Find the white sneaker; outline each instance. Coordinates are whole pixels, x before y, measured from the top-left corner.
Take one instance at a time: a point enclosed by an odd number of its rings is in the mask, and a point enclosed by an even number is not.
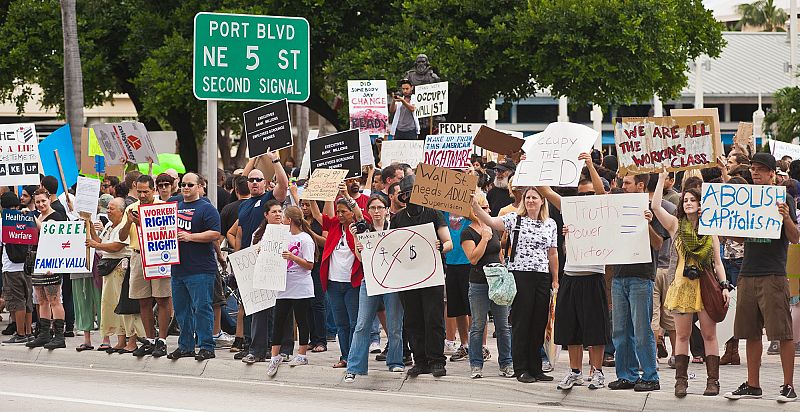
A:
[[[582,372],[575,373],[571,370],[561,381],[558,385],[557,388],[561,390],[570,390],[573,386],[577,385],[581,386],[584,382]]]
[[[603,372],[595,369],[592,374],[591,378],[591,382],[588,386],[588,388],[593,390],[595,389],[599,389],[604,387],[604,376]]]
[[[379,353],[382,351],[381,345],[380,344],[376,342],[372,342],[369,347],[369,352],[374,354]]]
[[[390,372],[404,372],[405,370],[404,366],[393,366],[390,368]]]
[[[346,373],[344,380],[345,383],[350,383],[354,382],[356,375],[353,373],[347,372],[349,373]]]
[[[291,367],[306,365],[308,365],[308,361],[306,356],[301,355],[297,355],[287,364]]]
[[[499,376],[509,378],[516,376],[512,364],[510,364],[500,368],[499,375]]]
[[[280,356],[272,358],[271,359],[267,368],[267,376],[270,377],[274,377],[276,374],[280,365],[282,360]]]
[[[228,334],[221,330],[219,334],[213,336],[216,348],[230,348],[235,340],[235,337]]]
[[[444,354],[445,356],[449,356],[454,355],[457,349],[456,342],[454,341],[445,340],[444,349]]]
[[[551,363],[547,360],[543,360],[542,363],[542,371],[546,373],[552,372],[553,371],[553,367]]]
[[[481,367],[473,366],[475,367],[471,367],[471,369],[470,378],[475,379],[482,378],[483,376]]]

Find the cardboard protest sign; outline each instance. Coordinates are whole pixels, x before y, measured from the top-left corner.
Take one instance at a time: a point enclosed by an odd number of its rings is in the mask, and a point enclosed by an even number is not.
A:
[[[356,128],[346,131],[337,133],[311,140],[309,142],[311,173],[317,168],[340,169],[348,170],[347,178],[361,177],[361,146],[359,132]]]
[[[101,181],[97,179],[82,176],[78,176],[75,199],[75,209],[78,214],[82,212],[89,214],[93,218],[97,215],[97,211],[100,193]]]
[[[418,118],[443,115],[448,113],[448,82],[443,82],[433,83],[415,86],[412,98],[412,103],[415,107],[415,113]]]
[[[472,142],[474,136],[467,134],[460,135],[428,135],[425,140],[423,162],[430,165],[434,165],[440,167],[458,169],[465,169],[471,166],[470,158],[473,151]]]
[[[441,255],[436,246],[437,235],[432,224],[427,224],[374,232],[367,232],[357,235],[364,248],[361,252],[368,297],[406,290],[444,285],[444,275]]]
[[[793,160],[800,159],[800,145],[793,144],[779,141],[775,140],[770,140],[769,143],[770,150],[772,154],[776,159],[776,160],[780,160],[783,156],[790,156]]]
[[[154,145],[143,123],[139,122],[121,122],[123,123],[101,124],[93,125],[93,128],[103,152],[107,164],[144,163],[152,162],[158,164],[158,155]]]
[[[755,143],[753,135],[753,122],[739,122],[736,132],[733,139],[733,146],[741,152],[749,156],[755,152]]]
[[[282,257],[281,253],[287,250],[288,239],[289,235],[289,226],[285,225],[267,224],[261,241],[259,244],[260,249],[256,260],[253,278],[253,287],[257,289],[264,289],[282,291],[286,289],[287,260]]]
[[[2,242],[6,244],[14,244],[37,245],[39,236],[38,231],[35,221],[35,217],[31,214],[25,214],[18,210],[10,209],[2,209]]]
[[[711,116],[713,120],[713,133],[715,137],[713,142],[714,146],[714,152],[718,154],[724,154],[724,147],[721,140],[721,129],[718,108],[685,109],[670,109],[670,116]]]
[[[177,223],[177,203],[172,201],[167,203],[139,205],[138,209],[140,218],[140,243],[143,266],[147,267],[163,265],[171,265],[180,263],[177,235],[178,230]]]
[[[38,146],[38,140],[34,124],[29,123],[7,124],[0,125],[0,186],[39,184],[39,174],[42,169]]]
[[[293,143],[288,101],[285,99],[261,106],[243,113],[245,136],[247,140],[249,158],[260,156],[270,151],[275,151],[292,146]]]
[[[420,163],[416,168],[415,181],[410,200],[414,204],[439,210],[451,212],[463,216],[469,216],[471,209],[471,195],[475,192],[477,184],[477,177],[470,173],[462,172]]]
[[[85,223],[81,221],[49,221],[41,223],[40,240],[35,260],[34,273],[85,273],[90,272],[92,261],[87,262],[87,256],[85,244],[86,236]],[[89,253],[90,259],[95,253]]]
[[[658,172],[665,168],[670,171],[674,171],[715,167],[717,155],[722,153],[715,150],[715,142],[721,137],[714,134],[715,125],[711,116],[684,117],[635,117],[616,119],[614,123],[615,137],[620,175]]]
[[[393,163],[405,164],[409,164],[412,168],[416,168],[418,164],[422,162],[425,142],[421,140],[384,140],[381,145],[380,160],[383,168]]]
[[[313,129],[309,130],[307,138],[304,152],[298,178],[301,179],[308,179],[310,172],[310,145],[308,142],[317,138],[319,134],[319,130]]]
[[[526,160],[519,162],[514,177],[514,185],[527,186],[556,186],[577,187],[580,180],[584,162],[577,159],[580,154],[590,152],[599,133],[593,129],[583,125],[566,122],[551,123],[544,131],[526,140],[522,148],[526,155]]]
[[[64,184],[68,188],[77,182],[78,173],[77,162],[75,158],[69,124],[66,124],[53,132],[39,143],[38,147],[42,168],[44,174],[56,177],[59,184],[57,194],[58,196],[64,192]],[[61,170],[63,173],[65,182],[62,182],[58,165],[59,163],[56,158],[55,152],[57,152],[60,160]]]
[[[479,146],[489,151],[501,154],[508,155],[519,152],[526,141],[521,138],[515,137],[503,132],[491,128],[487,126],[481,126],[476,135],[473,142],[477,146]]]
[[[253,279],[256,262],[258,256],[257,245],[254,245],[234,253],[227,256],[231,271],[235,277],[244,310],[246,315],[251,315],[274,306],[276,301],[278,291],[273,290],[257,289],[253,287]]]
[[[702,183],[701,216],[698,223],[698,234],[706,234],[740,237],[778,239],[781,235],[783,219],[778,210],[778,203],[786,202],[786,188],[782,186],[760,185],[744,185],[720,183]]]
[[[800,245],[796,244],[789,244],[787,253],[786,266],[787,277],[792,278],[800,278]],[[795,294],[791,296],[795,296]]]
[[[622,264],[651,262],[648,222],[644,217],[644,212],[650,207],[647,193],[625,194],[567,197],[562,197],[561,210],[565,225],[568,229],[565,245],[568,261],[573,264]]]
[[[369,134],[376,134],[381,135],[387,133],[388,115],[387,86],[385,80],[348,80],[348,101],[350,125],[350,129],[358,129]]]
[[[335,200],[339,192],[338,186],[342,181],[349,171],[338,169],[327,169],[317,168],[314,172],[306,184],[305,188],[299,199],[330,201]]]

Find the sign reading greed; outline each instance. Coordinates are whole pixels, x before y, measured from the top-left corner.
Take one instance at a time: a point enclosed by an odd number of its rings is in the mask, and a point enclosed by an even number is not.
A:
[[[715,144],[720,138],[715,131],[713,116],[673,116],[671,117],[637,117],[616,119],[614,124],[615,136],[620,175],[657,172],[665,168],[670,171],[707,168],[714,166],[717,155]]]
[[[36,225],[34,215],[25,214],[20,211],[11,209],[2,209],[2,242],[8,244],[17,244],[36,245],[38,242],[38,231]]]
[[[171,201],[170,203],[139,205],[140,226],[141,234],[140,238],[143,242],[141,251],[144,267],[166,265],[179,264],[180,260],[177,237],[177,203]]]
[[[86,236],[85,225],[83,221],[48,221],[42,223],[40,235],[40,239],[33,273],[83,273],[90,272],[87,268],[87,256],[85,244]],[[95,254],[89,252],[89,257]],[[92,267],[90,261],[88,267]]]
[[[741,237],[776,239],[780,238],[783,219],[778,210],[778,203],[786,203],[786,188],[782,186],[760,185],[742,185],[719,183],[702,183],[701,214],[698,225],[698,232],[704,235],[708,234]]]

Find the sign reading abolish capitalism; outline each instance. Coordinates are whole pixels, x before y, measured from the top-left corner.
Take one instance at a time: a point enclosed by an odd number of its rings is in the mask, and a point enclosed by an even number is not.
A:
[[[364,133],[381,135],[387,133],[388,115],[387,88],[385,80],[348,80],[348,90],[349,112],[350,124],[352,129],[359,129]]]
[[[170,203],[152,204],[139,206],[140,225],[142,245],[141,253],[144,267],[179,264],[180,260],[177,237],[177,202],[168,202]]]
[[[620,175],[633,174],[641,174],[661,171],[664,168],[673,171],[714,167],[717,155],[715,142],[720,140],[720,136],[716,134],[713,116],[673,116],[671,117],[626,117],[615,119],[614,128]]]
[[[743,185],[719,183],[703,183],[702,187],[701,212],[698,227],[699,234],[708,234],[740,237],[780,239],[783,219],[778,210],[778,203],[786,202],[786,188],[782,186],[760,185]]]
[[[39,174],[42,169],[38,147],[38,140],[34,124],[29,123],[23,124],[8,124],[0,125],[0,185],[6,186],[11,185],[39,184]]]
[[[87,268],[87,254],[85,245],[86,237],[85,225],[83,221],[48,221],[41,224],[40,240],[35,261],[34,273],[83,273],[90,272]],[[90,261],[88,267],[92,267]],[[88,255],[93,256],[94,252]]]
[[[2,209],[2,242],[6,244],[15,244],[36,245],[38,242],[38,231],[33,214],[25,214],[18,210],[8,209]]]
[[[463,135],[430,135],[426,137],[424,148],[424,157],[423,162],[427,164],[445,168],[464,169],[469,168],[473,147],[472,142],[474,137],[468,133]]]

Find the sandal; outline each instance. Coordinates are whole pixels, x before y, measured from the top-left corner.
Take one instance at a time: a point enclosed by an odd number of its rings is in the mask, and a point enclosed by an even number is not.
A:
[[[79,352],[87,350],[94,350],[94,348],[92,345],[86,344],[84,343],[77,347],[76,346],[76,351]]]
[[[117,353],[117,351],[122,350],[125,348],[108,347],[110,348],[106,349],[106,353],[111,354]]]
[[[343,360],[341,360],[337,362],[337,363],[333,365],[333,368],[346,368],[347,366],[347,362]]]
[[[704,361],[703,357],[699,356],[695,356],[694,358],[693,356],[691,363],[698,364],[703,364],[704,362]]]
[[[327,351],[327,349],[325,345],[316,345],[318,346],[314,346],[311,350],[313,352],[318,353]]]
[[[97,351],[106,351],[111,348],[110,344],[102,343],[97,349]]]

